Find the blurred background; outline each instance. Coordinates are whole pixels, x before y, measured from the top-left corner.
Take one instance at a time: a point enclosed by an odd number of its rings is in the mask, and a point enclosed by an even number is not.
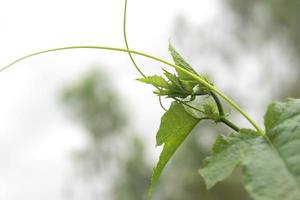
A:
[[[94,50],[70,50],[70,51],[51,53],[29,59],[0,74],[0,200],[82,200],[146,200],[152,169],[162,148],[155,147],[155,135],[159,125],[160,117],[164,112],[160,107],[157,98],[151,92],[153,88],[135,81],[139,76],[130,62],[127,54]],[[168,0],[160,1],[156,0],[148,1],[128,0],[128,40],[132,49],[139,50],[171,60],[167,49],[169,39],[176,48],[198,72],[208,75],[214,84],[236,101],[258,122],[262,125],[265,108],[271,101],[300,96],[300,36],[300,1],[296,0],[279,1],[243,0],[175,1]],[[100,45],[124,47],[122,36],[122,19],[124,2],[120,0],[103,1],[99,0],[73,1],[69,0],[36,1],[0,0],[0,67],[20,56],[36,51],[53,47],[80,45]],[[218,184],[210,191],[206,190],[202,179],[197,172],[201,166],[203,158],[210,154],[210,149],[215,137],[220,134],[227,134],[230,130],[221,125],[216,127],[209,123],[202,123],[189,137],[179,149],[163,173],[154,195],[155,200],[251,200],[242,186],[242,178],[238,170],[226,181]],[[137,63],[149,74],[161,73],[161,64],[136,56]],[[244,127],[249,127],[248,123],[227,107],[233,121]],[[166,107],[171,102],[163,100]]]

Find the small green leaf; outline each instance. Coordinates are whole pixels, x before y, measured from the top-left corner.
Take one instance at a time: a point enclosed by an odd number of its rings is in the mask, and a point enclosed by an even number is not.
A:
[[[190,72],[200,77],[205,81],[210,84],[213,85],[206,77],[198,74],[183,58],[175,49],[170,43],[169,45],[169,50],[172,56],[174,62],[177,66],[181,67]],[[177,69],[176,70],[176,71],[178,75],[179,80],[182,81],[182,80],[195,81],[194,79]]]
[[[140,78],[136,80],[149,84],[153,85],[155,87],[166,88],[170,88],[170,86],[166,80],[162,77],[157,75],[152,75],[154,76],[148,76],[144,78]]]
[[[158,90],[154,91],[154,95],[155,94],[159,96],[167,96],[168,98],[177,97],[181,98],[185,98],[189,96],[189,94],[181,92],[183,91],[174,90],[164,89],[162,90]]]
[[[175,49],[171,44],[170,42],[169,46],[169,50],[173,58],[174,63],[179,66],[195,74],[197,74],[195,70],[186,62],[183,58]],[[176,70],[178,75],[180,79],[190,80],[191,78],[187,75],[178,70]]]
[[[220,117],[218,112],[216,104],[210,99],[212,98],[205,98],[203,103],[202,105],[202,109],[205,115],[206,116],[211,119],[215,121],[219,120],[219,116]]]
[[[193,117],[187,113],[182,105],[174,101],[171,106],[167,112],[162,116],[161,121],[160,127],[157,133],[156,140],[158,146],[165,144],[159,158],[158,165],[154,168],[149,193],[150,197],[154,188],[159,178],[159,177],[167,163],[181,144],[189,134],[199,121],[200,120]]]
[[[198,83],[196,81],[186,80],[180,80],[181,83],[183,88],[185,89],[183,90],[190,91],[188,92],[193,93],[195,88]]]
[[[171,73],[164,69],[163,68],[164,74],[167,78],[172,84],[173,88],[176,89],[183,90],[182,86],[178,77],[175,75]]]
[[[210,91],[207,87],[203,86],[202,86],[198,84],[199,85],[196,85],[193,89],[193,94],[196,95],[205,95],[209,94],[209,90]]]

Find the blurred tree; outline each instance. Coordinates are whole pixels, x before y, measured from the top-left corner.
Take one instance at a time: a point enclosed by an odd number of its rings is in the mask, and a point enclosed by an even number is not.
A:
[[[228,0],[220,2],[223,6],[219,15],[211,22],[203,26],[198,27],[191,25],[183,18],[179,18],[173,30],[175,39],[183,50],[193,61],[201,66],[209,65],[209,67],[227,69],[231,74],[235,73],[239,73],[235,78],[243,75],[237,69],[246,69],[247,65],[253,65],[253,68],[259,70],[259,74],[254,74],[252,78],[254,84],[259,82],[261,90],[265,93],[271,94],[267,101],[271,99],[280,99],[288,97],[300,97],[300,89],[297,87],[300,83],[300,37],[299,39],[300,29],[299,23],[300,3],[298,0],[290,0],[286,1],[274,0],[269,1],[263,0]],[[250,76],[245,76],[244,81]]]
[[[144,144],[140,138],[133,138],[131,142],[132,143],[130,153],[122,163],[121,163],[119,176],[115,182],[114,189],[114,195],[113,199],[118,200],[147,200],[147,194],[149,186],[151,175],[151,168],[149,164],[145,158],[145,153]]]
[[[238,34],[248,46],[250,42],[253,46],[254,41],[259,45],[257,48],[268,42],[280,41],[285,44],[286,50],[282,56],[283,57],[289,56],[290,61],[289,64],[296,69],[293,70],[293,77],[288,77],[295,79],[292,83],[296,87],[290,87],[293,85],[289,85],[283,90],[282,95],[284,96],[288,95],[294,97],[300,97],[300,91],[298,86],[300,83],[300,31],[299,20],[300,22],[300,1],[296,0],[288,0],[284,1],[278,0],[273,0],[269,1],[265,0],[254,0],[250,1],[244,0],[226,0],[230,8],[235,14],[236,18],[239,23],[236,29]],[[250,36],[254,32],[261,37],[254,39]]]
[[[119,200],[141,200],[146,198],[146,192],[148,188],[151,171],[148,163],[145,159],[144,145],[141,139],[133,134],[134,132],[129,126],[127,118],[122,109],[119,97],[112,85],[112,83],[104,74],[97,70],[93,70],[76,83],[64,89],[62,99],[70,115],[78,121],[86,130],[86,137],[88,142],[85,148],[75,154],[77,168],[80,168],[81,175],[89,179],[85,181],[87,190],[83,191],[85,193],[77,196],[84,196],[86,199],[99,200],[104,198],[100,192],[100,187],[97,183],[106,181],[109,194],[107,198]]]
[[[65,89],[63,93],[63,100],[68,109],[70,115],[82,124],[86,130],[88,143],[85,149],[77,153],[77,158],[81,159],[85,165],[84,170],[92,174],[99,172],[102,165],[108,164],[107,161],[110,157],[110,154],[115,150],[107,143],[112,139],[117,138],[126,124],[126,119],[121,109],[118,98],[111,87],[111,83],[109,83],[105,76],[95,70],[87,74],[83,79],[71,86]]]
[[[239,22],[239,26],[243,26],[238,30],[245,31],[244,27],[249,27],[245,30],[254,29],[262,35],[265,41],[269,39],[274,39],[274,37],[283,37],[280,39],[285,39],[289,44],[290,48],[292,48],[298,55],[300,51],[300,40],[299,36],[300,32],[299,22],[300,18],[300,2],[296,0],[285,0],[287,1],[275,0],[270,1],[264,0],[254,0],[250,1],[244,0],[228,0],[226,1],[233,12],[237,14],[237,18]],[[250,38],[248,33],[246,33],[248,37],[245,37],[246,40]]]
[[[112,132],[117,133],[123,127],[126,122],[124,114],[121,111],[120,103],[116,94],[115,93],[110,81],[103,75],[98,71],[94,70],[89,73],[81,80],[77,83],[68,88],[64,90],[63,98],[64,102],[70,107],[69,111],[70,110],[74,116],[80,120],[88,131],[90,135],[93,139],[93,141],[97,141],[103,139],[101,138],[106,137]]]

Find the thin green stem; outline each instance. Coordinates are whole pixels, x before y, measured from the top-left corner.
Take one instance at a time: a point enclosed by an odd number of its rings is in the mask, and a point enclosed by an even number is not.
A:
[[[217,95],[213,92],[210,93],[214,100],[217,106],[220,118],[219,121],[225,124],[234,130],[238,132],[240,129],[239,127],[232,122],[227,119],[226,119],[224,110],[221,102]]]
[[[253,126],[261,135],[266,135],[253,120],[234,102],[228,97],[220,91],[214,86],[207,82],[201,77],[196,75],[181,67],[176,65],[157,57],[147,54],[143,52],[114,47],[100,46],[68,46],[70,47],[66,47],[50,49],[30,54],[22,57],[16,60],[0,69],[0,73],[1,72],[7,69],[13,65],[27,58],[51,52],[66,50],[73,49],[98,49],[114,51],[125,52],[130,52],[130,53],[146,57],[152,59],[170,66],[198,81],[200,83],[208,88],[220,96],[228,103],[234,108],[250,122]]]
[[[225,116],[224,110],[220,100],[219,99],[217,95],[213,92],[210,93],[214,100],[217,106],[219,114],[221,117]]]
[[[234,130],[234,131],[239,132],[240,128],[238,127],[232,122],[227,119],[223,116],[222,116],[219,121],[220,122],[224,123],[226,125]],[[173,98],[180,103],[184,104],[186,106],[199,112],[204,113],[203,111],[183,101],[177,98]],[[212,120],[212,119],[208,117],[204,117],[199,119],[205,119],[203,118],[207,119]]]
[[[188,107],[197,111],[201,113],[203,113],[205,112],[187,103],[186,102],[179,99],[175,97],[173,97],[174,100],[183,104]]]
[[[224,117],[221,117],[220,120],[222,122],[237,132],[239,132],[240,128],[238,127],[233,123]]]
[[[127,19],[126,21],[127,15],[127,0],[125,0],[124,10],[123,21],[123,36],[127,51],[128,49],[129,51],[129,47],[127,39],[126,28],[126,23]],[[132,63],[138,72],[144,77],[146,77],[146,76],[138,66],[133,58],[132,54],[130,53],[132,52],[128,52],[128,54],[130,58]]]
[[[125,44],[127,50],[129,50],[129,46],[127,38],[126,29],[127,31],[126,27],[127,17],[127,0],[125,0],[124,10],[123,21],[123,36]],[[138,66],[133,57],[131,53],[129,51],[128,54],[133,65],[140,74],[141,76],[146,77],[146,76]],[[166,111],[168,110],[163,106],[162,101],[160,95],[159,98],[159,103],[162,109]],[[160,88],[156,88],[159,89],[160,91]]]
[[[159,103],[161,107],[163,110],[167,111],[167,110],[164,106],[162,102],[161,96],[159,96]]]

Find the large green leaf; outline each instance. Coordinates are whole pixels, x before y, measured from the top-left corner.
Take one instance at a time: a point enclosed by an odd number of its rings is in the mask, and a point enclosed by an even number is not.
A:
[[[286,103],[274,103],[270,105],[265,116],[265,122],[267,133],[267,138],[260,138],[253,147],[244,162],[245,168],[245,181],[247,190],[252,194],[255,199],[262,200],[300,200],[300,100],[291,100]]]
[[[265,138],[259,137],[243,161],[244,174],[245,178],[245,186],[248,192],[252,195],[254,199],[259,200],[300,200],[300,191],[299,182],[296,180],[297,174],[291,171],[292,165],[289,165],[286,161],[287,157],[286,157],[279,152],[277,148],[272,146]],[[294,160],[294,167],[299,166],[299,160]]]
[[[156,137],[156,141],[158,146],[164,144],[164,146],[159,158],[159,160],[156,167],[154,168],[152,177],[151,186],[149,192],[151,196],[153,189],[157,182],[159,177],[167,163],[173,155],[178,148],[189,134],[199,121],[199,119],[197,119],[188,114],[182,105],[176,102],[173,102],[168,111],[162,116],[161,121],[160,127]]]
[[[245,137],[243,132],[226,137],[222,135],[222,139],[218,139],[214,149],[214,154],[208,159],[204,168],[200,170],[200,174],[204,177],[208,187],[212,186],[216,183],[226,178],[238,164],[242,166],[245,178],[245,186],[248,192],[257,200],[300,200],[300,100],[290,100],[285,103],[274,103],[270,105],[265,116],[266,136]]]
[[[231,135],[227,136],[222,135],[218,137],[215,144],[213,148],[213,155],[205,160],[205,164],[204,168],[199,170],[199,172],[202,176],[206,182],[207,188],[211,188],[213,186],[218,182],[223,180],[229,176],[232,173],[236,166],[240,164],[244,158],[245,155],[255,141],[257,137],[257,133],[251,130],[245,129],[241,129],[239,133],[232,133]]]

